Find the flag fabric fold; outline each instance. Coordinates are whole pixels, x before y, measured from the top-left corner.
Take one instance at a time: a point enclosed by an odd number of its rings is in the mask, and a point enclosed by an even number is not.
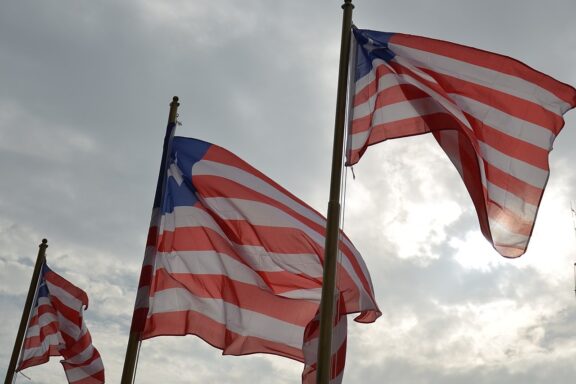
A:
[[[163,335],[196,335],[226,354],[241,355],[260,352],[283,356],[306,363],[306,380],[313,376],[316,352],[304,354],[304,346],[314,342],[315,334],[311,328],[318,310],[321,294],[325,220],[320,214],[269,178],[227,150],[209,143],[189,138],[175,137],[164,147],[168,154],[160,175],[135,310],[133,327],[141,333],[141,340]],[[373,322],[380,314],[375,301],[371,280],[363,260],[348,238],[342,233],[340,247],[342,256],[338,267],[339,319],[349,313],[359,313],[356,320],[362,322]],[[344,357],[340,356],[341,371],[335,376],[341,377]]]
[[[91,336],[83,319],[83,311],[88,305],[88,297],[85,292],[54,272],[44,263],[41,270],[35,302],[26,332],[24,342],[20,356],[17,371],[47,362],[51,356],[63,356],[62,364],[69,384],[97,384],[105,382],[104,367],[99,353],[92,344]]]
[[[548,157],[556,137],[564,125],[563,114],[576,106],[576,90],[509,57],[457,44],[418,36],[354,29],[353,74],[350,89],[350,120],[347,145],[347,166],[357,163],[367,147],[385,140],[431,132],[460,174],[476,208],[482,232],[500,254],[506,257],[516,257],[524,254],[530,238],[541,198],[549,176]]]

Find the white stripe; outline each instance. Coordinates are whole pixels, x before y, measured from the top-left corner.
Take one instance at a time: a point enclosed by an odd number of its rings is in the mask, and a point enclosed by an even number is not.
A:
[[[212,176],[216,176],[231,180],[284,205],[312,221],[323,226],[325,225],[325,221],[323,217],[312,209],[301,204],[279,190],[270,184],[256,176],[241,169],[231,166],[207,160],[201,160],[194,165],[192,169],[192,174],[194,177],[203,175]]]
[[[223,275],[233,280],[254,286],[273,295],[290,298],[309,299],[313,301],[319,302],[321,295],[321,288],[305,289],[300,289],[278,293],[274,293],[267,284],[253,269],[224,254],[213,251],[178,251],[180,252],[162,253],[158,253],[157,269],[163,268],[170,273],[191,273],[201,275]]]
[[[410,75],[406,74],[400,74],[397,76],[407,83],[413,85],[433,98],[451,114],[462,123],[462,125],[472,130],[470,124],[458,106],[450,100],[439,94],[431,88],[417,80]],[[401,57],[395,57],[393,60],[397,62],[401,65],[418,74],[419,70],[408,63]],[[429,81],[436,83],[431,77]]]
[[[253,225],[258,225],[281,228],[291,228],[299,230],[306,234],[309,238],[322,247],[324,247],[324,237],[300,221],[291,216],[285,212],[273,206],[256,201],[239,199],[230,199],[222,197],[211,197],[202,200],[203,205],[207,207],[221,218],[225,220],[244,220]]]
[[[59,329],[61,333],[63,333],[71,337],[72,339],[77,340],[82,336],[83,332],[82,328],[81,328],[76,324],[72,322],[65,317],[59,312],[58,313]]]
[[[170,273],[189,273],[201,275],[223,275],[228,277],[233,280],[256,286],[262,290],[271,291],[267,285],[257,273],[228,255],[212,251],[207,250],[205,251],[184,251],[165,253],[158,253],[156,270],[163,268]]]
[[[351,137],[352,142],[351,146],[352,150],[357,150],[363,147],[367,141],[372,131],[373,126],[390,123],[406,119],[420,117],[437,113],[448,113],[433,97],[427,97],[429,98],[414,99],[386,105],[375,110],[372,120],[372,126],[369,130],[352,134]]]
[[[242,259],[251,266],[258,270],[271,272],[278,271],[286,271],[296,273],[304,273],[310,276],[316,277],[322,276],[322,267],[319,261],[318,257],[315,253],[305,254],[283,254],[268,252],[262,247],[242,245],[229,241],[228,237],[210,215],[204,210],[196,207],[184,206],[175,207],[173,213],[168,213],[163,216],[162,225],[165,231],[173,231],[177,228],[192,227],[201,227],[208,228],[220,235],[223,239],[227,241]],[[302,225],[298,220],[293,221]],[[310,230],[312,234],[318,233]],[[284,215],[283,211],[277,210]],[[324,238],[320,237],[323,242]]]
[[[83,305],[82,301],[74,296],[68,291],[52,283],[47,279],[46,283],[51,296],[55,297],[72,310],[77,311],[84,306]]]
[[[351,257],[356,260],[357,264],[361,270],[361,275],[365,277],[369,285],[371,292],[373,289],[373,287],[368,269],[360,253],[355,247],[349,239],[342,233],[340,237],[340,241],[343,245],[352,255]],[[348,257],[344,254],[343,252],[343,257]]]
[[[516,247],[522,249],[524,249],[530,238],[521,234],[516,233],[510,230],[497,221],[495,220],[490,220],[489,222],[491,235],[496,246],[501,245],[509,247]]]
[[[528,184],[540,189],[544,188],[548,180],[549,172],[507,155],[499,151],[480,141],[478,141],[482,158],[495,167],[510,175],[511,175],[519,179]]]
[[[538,208],[537,206],[530,204],[525,201],[520,197],[489,182],[487,183],[488,200],[492,201],[498,205],[511,211],[523,220],[527,222],[534,222]]]
[[[378,94],[403,83],[397,75],[393,73],[388,73],[379,77],[376,90],[374,92],[366,101],[358,105],[353,108],[353,119],[362,118],[369,115],[373,111]],[[357,95],[366,87],[361,87],[359,83],[368,76],[366,76],[356,83]],[[388,67],[387,63],[380,61],[377,66],[384,66]],[[371,79],[375,79],[375,75],[372,70],[369,74]],[[375,64],[379,60],[374,60]]]
[[[347,320],[346,315],[343,315],[337,325],[333,329],[333,333],[331,345],[331,353],[332,355],[338,351],[342,344],[346,342],[347,332]],[[319,336],[303,343],[304,349],[315,352],[318,350]],[[307,364],[311,364],[316,363],[316,359],[312,361],[307,361]]]
[[[489,126],[515,139],[521,140],[534,145],[540,148],[550,151],[552,148],[553,142],[556,136],[548,129],[513,116],[506,113],[501,110],[477,101],[467,97],[456,94],[449,94],[463,110]]]
[[[66,370],[65,372],[69,382],[73,384],[75,382],[89,377],[99,372],[105,370],[101,359],[99,358],[91,362],[90,364]]]
[[[72,357],[66,360],[64,360],[68,363],[77,365],[85,362],[91,358],[92,358],[94,353],[95,349],[92,344],[88,344],[85,349],[81,351]]]
[[[213,250],[191,251],[172,251],[167,253],[159,252],[157,258],[156,269],[170,265],[171,270],[177,273],[183,273],[191,271],[195,273],[218,274],[225,272],[235,280],[245,282],[256,282],[256,278],[262,283],[257,272],[276,272],[303,273],[314,278],[322,277],[322,267],[316,254],[285,254],[269,253],[260,247],[234,245],[235,251],[241,251],[236,253],[244,263],[239,262],[230,255]]]
[[[353,267],[350,261],[347,257],[341,257],[339,262],[346,271],[352,280],[358,292],[359,300],[359,308],[374,308],[374,301],[368,292],[364,288],[363,284],[360,278]]]
[[[51,334],[46,337],[38,347],[27,348],[22,350],[21,361],[22,362],[37,356],[41,356],[48,351],[51,345],[56,346],[64,343],[59,334]]]
[[[462,113],[459,107],[450,100],[439,94],[425,84],[417,80],[409,74],[400,74],[396,73],[395,76],[397,77],[396,84],[410,84],[423,91],[431,97],[457,119],[466,127],[471,128],[470,124]],[[411,65],[401,58],[397,57],[393,60],[412,71],[417,73],[422,71]],[[358,107],[358,113],[365,113],[366,108],[361,105],[355,107],[355,112]],[[375,71],[378,64],[379,64],[383,61],[377,59],[372,62],[376,64],[372,71]],[[385,86],[391,81],[387,79],[384,81],[386,82]],[[436,83],[433,78],[429,81]],[[391,119],[390,121],[401,120],[399,119]],[[370,102],[369,99],[365,104]],[[374,101],[372,101],[372,105],[374,105]]]
[[[296,299],[307,300],[315,302],[320,303],[321,293],[321,288],[314,288],[310,289],[305,289],[293,290],[281,293],[275,295],[292,299]]]
[[[553,113],[560,116],[571,107],[552,93],[536,84],[523,79],[490,69],[461,61],[444,56],[392,43],[388,43],[389,48],[399,56],[408,60],[414,65],[432,69],[436,72],[497,90],[515,96],[542,106]]]
[[[357,94],[368,85],[374,81],[376,80],[375,72],[372,68],[367,74],[360,78],[355,80],[355,94]],[[378,59],[374,59],[372,63],[373,67],[376,62],[378,65],[383,64],[387,66],[388,66],[384,60]]]
[[[152,303],[149,316],[159,313],[165,313],[192,310],[202,314],[223,325],[233,332],[245,336],[251,336],[290,346],[301,350],[304,328],[257,312],[241,308],[235,305],[228,303],[221,299],[201,298],[184,289],[174,288],[156,293]]]

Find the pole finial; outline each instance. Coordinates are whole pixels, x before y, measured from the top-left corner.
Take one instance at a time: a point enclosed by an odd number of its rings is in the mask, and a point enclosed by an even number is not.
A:
[[[178,116],[177,114],[177,110],[179,106],[180,105],[178,96],[174,96],[170,105],[169,119],[169,123],[176,123],[176,120]]]

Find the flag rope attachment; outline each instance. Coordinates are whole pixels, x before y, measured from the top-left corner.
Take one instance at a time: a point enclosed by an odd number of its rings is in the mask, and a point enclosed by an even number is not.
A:
[[[16,371],[18,360],[20,356],[25,334],[28,324],[34,300],[36,296],[41,268],[45,261],[46,248],[48,248],[47,239],[42,239],[38,252],[36,261],[27,296],[15,342],[10,362],[6,373],[5,384],[13,384],[15,377],[14,375]]]

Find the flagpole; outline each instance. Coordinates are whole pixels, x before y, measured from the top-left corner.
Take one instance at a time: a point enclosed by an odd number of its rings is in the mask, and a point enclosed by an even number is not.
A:
[[[23,342],[25,334],[37,289],[40,274],[42,265],[45,261],[45,253],[47,246],[47,239],[43,239],[41,244],[39,245],[39,249],[29,289],[21,319],[12,354],[5,380],[5,384],[12,384]]]
[[[349,58],[352,22],[352,13],[354,6],[351,0],[344,0],[341,42],[335,123],[333,149],[330,191],[328,208],[324,260],[323,283],[320,310],[320,334],[318,352],[317,384],[328,384],[330,379],[330,371],[332,328],[332,321],[334,317],[334,306],[336,271],[338,247],[340,218],[340,198],[343,160],[344,136]]]
[[[135,328],[134,318],[131,324],[131,326],[121,380],[121,384],[133,384],[141,340],[141,331]],[[161,163],[154,205],[155,205],[163,200],[158,195],[162,190],[164,181],[163,178],[166,159],[168,155],[168,149],[169,143],[174,132],[174,128],[171,126],[176,124],[177,115],[177,111],[179,104],[179,98],[174,96],[170,105],[167,130],[165,136]]]

